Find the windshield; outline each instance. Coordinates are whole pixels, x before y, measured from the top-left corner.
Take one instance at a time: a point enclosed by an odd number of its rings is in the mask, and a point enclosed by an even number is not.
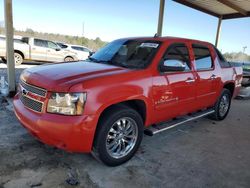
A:
[[[103,63],[130,68],[144,68],[148,66],[151,62],[151,61],[158,49],[160,45],[160,42],[156,41],[134,40],[120,39],[112,42],[108,44],[92,55],[89,59],[90,60],[99,63]]]

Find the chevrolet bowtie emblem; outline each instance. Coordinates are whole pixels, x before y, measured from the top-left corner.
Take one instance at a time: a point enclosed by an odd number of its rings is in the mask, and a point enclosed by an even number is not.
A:
[[[29,92],[25,89],[22,89],[22,93],[23,95],[27,95],[28,93]]]

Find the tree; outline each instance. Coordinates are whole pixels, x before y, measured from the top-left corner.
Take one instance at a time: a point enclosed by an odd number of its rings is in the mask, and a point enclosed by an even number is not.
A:
[[[228,52],[224,54],[224,57],[229,61],[237,61],[241,62],[250,61],[250,56],[245,53],[241,52],[234,52],[228,53]]]
[[[32,29],[28,28],[26,29],[26,33],[27,33],[33,36],[35,33]]]

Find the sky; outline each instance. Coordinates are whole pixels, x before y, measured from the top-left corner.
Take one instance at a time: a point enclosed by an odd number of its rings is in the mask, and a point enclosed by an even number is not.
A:
[[[159,0],[13,0],[13,19],[14,27],[19,30],[26,30],[26,28],[30,28],[36,31],[56,33],[62,34],[84,36],[88,38],[94,38],[99,37],[103,40],[107,41],[111,41],[118,38],[136,36],[154,36],[157,30],[159,4]],[[171,0],[166,0],[165,5],[165,10],[163,26],[163,36],[171,36],[197,39],[214,43],[216,34],[218,19],[214,17],[198,11],[176,3]],[[243,47],[247,45],[246,53],[250,54],[250,18],[246,18],[226,20],[222,22],[221,32],[221,36],[219,44],[219,48],[223,53],[228,52],[236,52],[243,51]],[[0,21],[4,20],[4,0],[0,0]]]

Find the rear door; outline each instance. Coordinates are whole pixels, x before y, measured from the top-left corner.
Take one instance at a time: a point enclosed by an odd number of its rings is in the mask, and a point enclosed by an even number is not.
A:
[[[32,60],[42,61],[46,61],[47,59],[47,49],[48,45],[47,41],[39,39],[34,39],[34,42],[32,46],[31,47],[30,53],[31,53],[30,55]]]
[[[182,62],[186,66],[185,71],[164,72],[160,72],[158,77],[154,78],[153,82],[154,94],[154,100],[155,108],[157,116],[156,121],[163,121],[177,116],[186,114],[194,110],[195,96],[195,86],[196,82],[190,59],[189,52],[188,48],[185,43],[172,43],[166,50],[166,51],[160,62],[159,66],[164,62],[166,63],[175,61]]]
[[[194,65],[196,72],[197,76],[197,86],[196,90],[197,102],[197,108],[203,108],[211,106],[213,106],[215,101],[216,101],[217,95],[216,90],[217,92],[218,82],[218,72],[216,72],[215,67],[214,59],[211,52],[212,52],[208,45],[202,44],[194,44],[193,42],[192,47],[194,58]]]

